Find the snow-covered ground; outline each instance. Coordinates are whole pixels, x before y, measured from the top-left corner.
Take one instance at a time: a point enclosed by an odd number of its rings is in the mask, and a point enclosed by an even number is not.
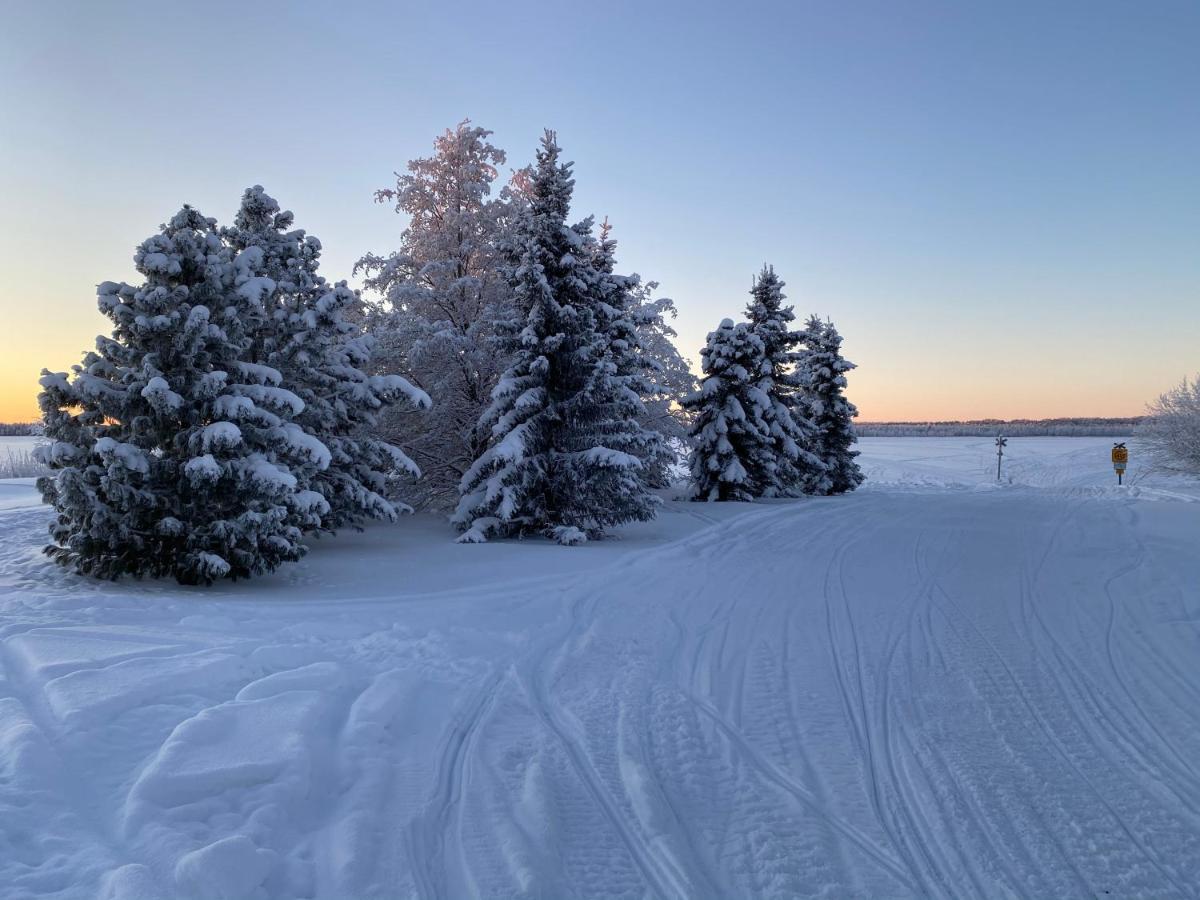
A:
[[[61,573],[39,555],[47,517],[28,482],[0,482],[0,897],[154,898],[591,897],[1200,896],[1200,484],[1145,475],[1133,441],[1129,487],[1116,488],[1105,439],[1013,439],[998,488],[990,439],[877,439],[862,442],[870,483],[853,496],[756,505],[668,503],[659,521],[625,529],[613,540],[568,549],[536,541],[458,547],[443,524],[425,517],[319,542],[306,560],[263,580],[202,590],[161,583],[98,584]]]

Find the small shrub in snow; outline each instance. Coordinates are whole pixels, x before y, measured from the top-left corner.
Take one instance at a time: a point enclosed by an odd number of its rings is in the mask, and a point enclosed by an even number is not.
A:
[[[39,461],[31,450],[7,448],[2,456],[0,454],[0,478],[23,478],[36,477],[46,473],[46,466]]]

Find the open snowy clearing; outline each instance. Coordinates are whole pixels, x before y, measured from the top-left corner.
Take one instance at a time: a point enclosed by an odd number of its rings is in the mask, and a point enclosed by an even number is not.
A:
[[[39,555],[47,516],[28,482],[0,482],[0,897],[224,898],[900,896],[1200,897],[1200,483],[1142,475],[1135,441],[1128,488],[1116,488],[1105,439],[1012,439],[1000,488],[990,439],[864,439],[865,486],[853,496],[756,505],[668,503],[658,521],[622,530],[616,539],[569,549],[539,541],[456,546],[446,526],[428,516],[319,542],[306,560],[261,581],[190,590],[163,583],[95,583],[64,574]]]

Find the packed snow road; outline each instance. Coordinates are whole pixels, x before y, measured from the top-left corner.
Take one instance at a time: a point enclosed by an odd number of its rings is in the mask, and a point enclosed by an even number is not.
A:
[[[304,563],[262,581],[202,591],[158,583],[103,585],[55,572],[37,553],[46,519],[26,484],[0,485],[0,897],[192,898],[913,896],[1200,897],[1200,491],[1193,484],[1136,476],[1127,490],[1110,485],[1105,440],[1010,441],[1012,485],[987,487],[988,440],[878,439],[863,442],[871,483],[853,496],[750,506],[670,503],[658,522],[625,530],[621,539],[568,549],[537,542],[456,547],[439,524],[421,520],[322,542]]]

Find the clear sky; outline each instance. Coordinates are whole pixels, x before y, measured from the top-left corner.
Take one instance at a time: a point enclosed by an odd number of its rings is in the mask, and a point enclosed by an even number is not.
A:
[[[769,260],[785,280],[798,312],[830,315],[844,332],[847,355],[859,363],[850,391],[866,419],[1138,414],[1150,397],[1200,368],[1200,2],[987,2],[569,3],[329,2],[75,3],[7,0],[0,8],[0,421],[32,419],[39,368],[67,369],[107,326],[95,309],[94,285],[133,277],[132,249],[185,201],[226,222],[246,185],[261,183],[324,242],[326,275],[341,279],[364,251],[392,249],[404,220],[371,198],[409,158],[428,154],[435,134],[466,116],[491,129],[516,166],[529,160],[542,127],[554,127],[577,172],[576,212],[611,217],[623,268],[658,280],[679,305],[680,346],[691,359],[720,318],[741,316],[752,273]]]

